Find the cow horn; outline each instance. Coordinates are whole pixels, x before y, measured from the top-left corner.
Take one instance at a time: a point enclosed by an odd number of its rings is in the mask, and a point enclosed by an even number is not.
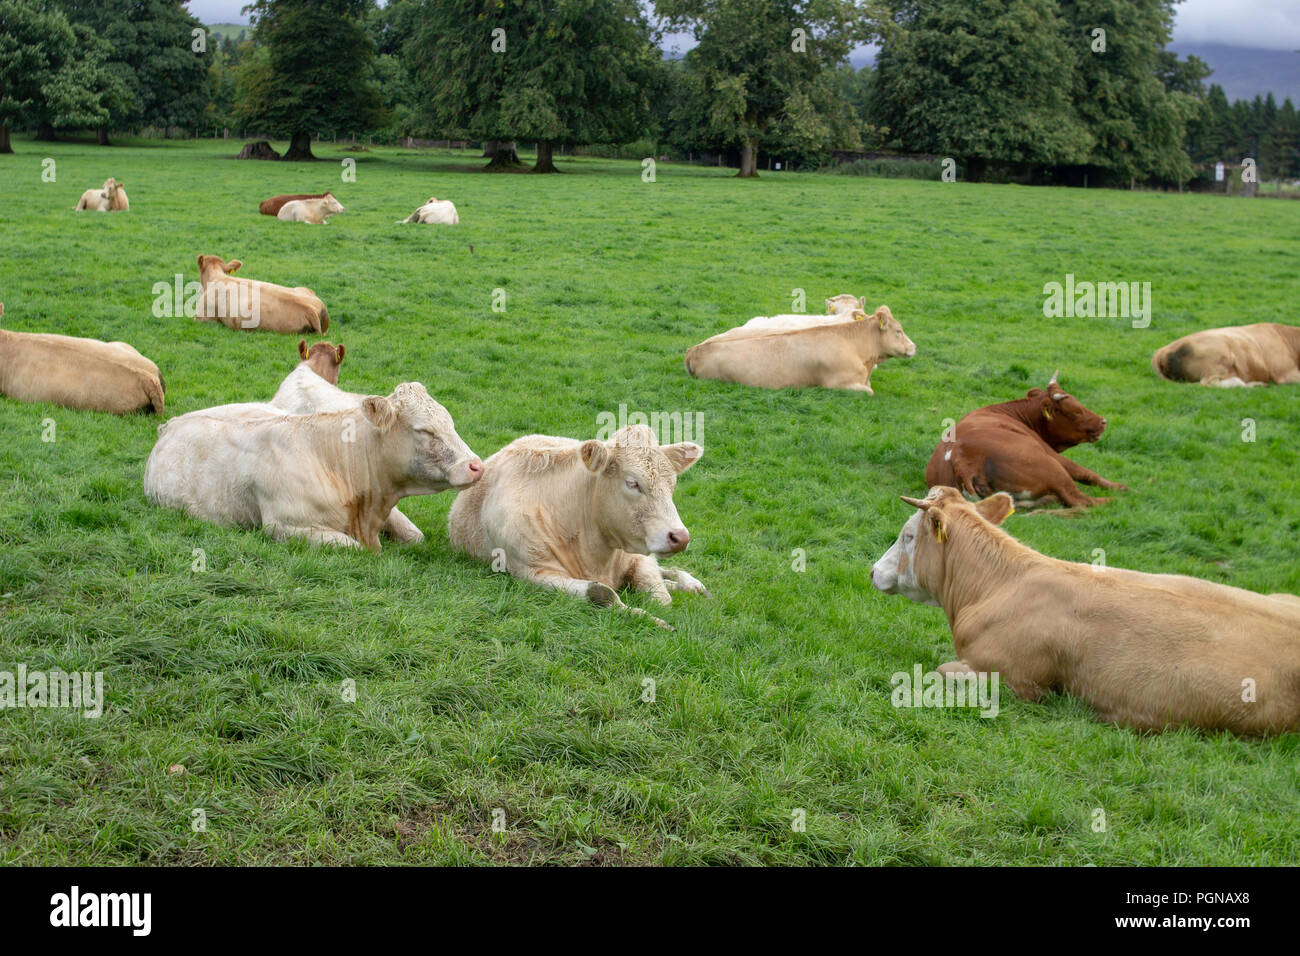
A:
[[[926,509],[931,506],[929,501],[899,495],[900,500],[918,509]]]
[[[1049,386],[1058,383],[1059,368],[1054,371],[1053,375],[1049,382]]]

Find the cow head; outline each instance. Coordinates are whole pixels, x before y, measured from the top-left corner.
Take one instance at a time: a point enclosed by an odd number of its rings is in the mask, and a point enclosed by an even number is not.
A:
[[[452,418],[445,408],[431,397],[423,385],[417,382],[400,383],[389,396],[367,396],[362,403],[362,411],[366,418],[384,437],[382,456],[406,494],[427,493],[470,486],[483,475],[483,464],[457,434]]]
[[[630,553],[664,555],[684,551],[688,546],[690,535],[680,518],[673,500],[673,493],[678,476],[698,461],[703,452],[702,447],[692,441],[660,446],[652,430],[644,425],[631,425],[619,430],[609,441],[589,440],[579,446],[580,461],[596,480],[595,509],[600,531],[612,545]]]
[[[1026,394],[1031,403],[1031,419],[1040,435],[1057,453],[1083,442],[1096,442],[1106,428],[1106,419],[1089,410],[1060,386],[1055,372],[1046,389],[1032,389]]]
[[[999,524],[1014,511],[1013,499],[1002,491],[974,504],[968,503],[956,489],[942,486],[933,488],[924,500],[899,496],[902,500],[918,509],[904,524],[894,544],[872,567],[872,583],[875,588],[889,594],[900,594],[917,603],[940,606],[936,595],[943,576],[943,547],[946,543],[951,519],[945,515],[945,508],[966,508],[993,524]]]
[[[916,354],[917,348],[914,342],[907,336],[899,322],[895,319],[887,306],[883,305],[865,320],[874,323],[880,332],[880,357],[910,357]]]
[[[124,184],[116,182],[115,179],[110,177],[104,184],[102,188],[102,194],[107,198],[111,198],[115,195],[119,188],[123,188]]]
[[[432,196],[427,200],[427,201],[426,205],[434,203],[438,201],[436,197]]]
[[[218,256],[199,254],[197,258],[199,272],[201,277],[210,272],[214,271],[222,275],[228,275],[232,274],[242,267],[242,261],[236,260],[224,261]]]
[[[345,347],[341,342],[337,347],[328,342],[320,342],[308,347],[304,339],[299,342],[298,349],[301,360],[307,363],[313,372],[331,384],[337,385],[339,368],[345,356]]]
[[[330,215],[340,213],[344,211],[344,207],[329,191],[322,197],[321,206],[323,212]]]
[[[865,309],[865,298],[860,298],[847,294],[840,294],[825,300],[828,315]]]

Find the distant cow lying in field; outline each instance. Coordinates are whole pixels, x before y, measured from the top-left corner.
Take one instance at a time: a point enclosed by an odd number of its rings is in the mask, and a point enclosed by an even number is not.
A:
[[[1300,328],[1272,323],[1259,323],[1245,326],[1217,328],[1189,334],[1156,351],[1152,363],[1157,373],[1168,380],[1194,382],[1207,386],[1234,387],[1300,383]]]
[[[121,183],[116,182],[113,178],[109,178],[101,188],[85,190],[74,210],[79,211],[129,211],[129,203],[127,195]]]
[[[321,198],[292,200],[283,204],[277,213],[277,219],[284,221],[304,222],[311,224],[325,224],[329,217],[344,211],[344,207],[332,194],[328,192]]]
[[[323,193],[320,194],[286,194],[278,195],[262,201],[259,205],[259,212],[264,215],[277,216],[282,207],[289,202],[300,200],[312,200],[324,198],[327,194]]]
[[[865,297],[855,297],[850,294],[840,294],[825,300],[826,309],[828,314],[848,313],[865,309],[866,302]]]
[[[0,394],[25,402],[46,402],[72,408],[123,414],[140,411],[163,414],[165,387],[157,366],[128,344],[53,334],[27,333],[0,330]],[[0,303],[0,317],[5,308]]]
[[[770,388],[797,388],[818,386],[874,393],[869,378],[876,365],[891,357],[916,355],[916,347],[886,306],[882,306],[872,315],[859,320],[860,312],[825,317],[828,321],[815,321],[815,316],[793,316],[801,321],[795,325],[763,324],[733,328],[687,350],[684,366],[692,376]]]
[[[403,383],[388,396],[367,396],[357,410],[295,416],[269,404],[228,405],[185,414],[164,424],[145,468],[144,489],[149,499],[160,506],[179,509],[198,519],[248,528],[262,527],[275,538],[302,537],[314,542],[380,550],[378,534],[400,497],[467,487],[482,477],[483,465],[456,433],[450,414],[418,383]]]
[[[1055,373],[1046,390],[1031,388],[1025,398],[980,408],[965,415],[955,426],[952,441],[941,440],[924,472],[928,486],[951,485],[974,497],[986,497],[996,491],[1009,492],[1019,500],[1039,505],[1055,500],[1070,506],[1093,506],[1107,500],[1089,497],[1078,490],[1075,481],[1116,490],[1127,490],[1125,486],[1105,479],[1059,453],[1084,441],[1095,442],[1104,431],[1107,420],[1087,409],[1059,386]]]
[[[342,391],[337,386],[339,370],[345,355],[345,347],[341,344],[335,346],[325,341],[308,347],[303,339],[298,346],[301,362],[282,382],[270,404],[294,414],[305,414],[354,410],[362,408],[367,395]],[[381,529],[400,542],[415,543],[423,541],[425,536],[404,514],[394,507]]]
[[[202,289],[195,316],[196,321],[216,321],[235,330],[264,330],[282,333],[314,332],[321,335],[328,331],[330,323],[326,307],[310,288],[302,287],[290,288],[267,282],[232,276],[243,265],[240,260],[223,261],[220,256],[198,255],[197,259]]]
[[[1270,596],[1181,575],[1145,573],[1056,560],[1030,549],[996,527],[1013,510],[1010,496],[999,494],[972,505],[953,488],[933,488],[925,500],[902,498],[917,509],[904,525],[897,541],[871,570],[877,589],[943,608],[950,624],[957,659],[938,668],[945,675],[997,674],[1020,697],[1032,702],[1055,690],[1085,699],[1100,720],[1151,732],[1181,725],[1257,736],[1300,730],[1300,599],[1288,594]]]
[[[655,557],[685,551],[690,540],[672,499],[677,477],[702,457],[702,447],[689,441],[659,447],[652,430],[642,424],[619,429],[608,442],[532,435],[517,439],[487,459],[485,480],[458,495],[449,513],[449,534],[453,546],[482,561],[501,560],[512,575],[605,606],[626,607],[616,592],[627,584],[666,605],[671,603],[670,588],[708,595],[704,585],[684,570],[659,567]]]
[[[418,208],[406,219],[397,222],[402,223],[417,222],[427,224],[459,224],[459,217],[455,205],[449,200],[438,201],[436,197],[430,197],[427,203]]]

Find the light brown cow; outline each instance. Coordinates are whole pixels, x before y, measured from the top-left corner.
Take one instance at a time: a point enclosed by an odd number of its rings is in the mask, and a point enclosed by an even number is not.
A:
[[[949,622],[958,659],[939,668],[946,675],[995,674],[1020,697],[1033,701],[1052,691],[1066,691],[1087,701],[1101,720],[1152,732],[1182,725],[1254,735],[1300,730],[1300,600],[1291,595],[1266,595],[1181,575],[1155,574],[1057,560],[1030,549],[996,526],[1014,510],[1010,496],[1001,493],[972,505],[954,488],[939,487],[925,499],[902,498],[918,510],[905,524],[897,542],[871,570],[876,588],[942,607]]]
[[[119,414],[141,411],[163,414],[165,387],[157,366],[128,344],[53,334],[16,332],[0,329],[0,394],[25,402],[47,402],[76,409],[96,410]],[[5,308],[0,303],[0,317]]]
[[[145,468],[144,489],[148,499],[161,506],[179,509],[201,520],[249,528],[262,527],[275,538],[303,537],[314,543],[380,550],[379,532],[399,498],[467,487],[482,477],[483,464],[457,435],[451,416],[419,383],[402,383],[388,396],[367,396],[359,408],[330,413],[294,415],[267,403],[227,405],[184,414],[163,425]]]
[[[790,328],[733,328],[687,350],[685,361],[687,371],[694,376],[770,388],[797,388],[817,386],[874,393],[870,385],[870,374],[878,363],[891,357],[916,355],[916,347],[886,306],[882,306],[862,322],[845,313],[844,321]]]
[[[660,568],[655,557],[685,551],[691,538],[680,519],[672,497],[678,475],[698,461],[704,450],[692,441],[659,446],[652,430],[642,424],[619,429],[608,442],[532,435],[515,440],[486,460],[484,481],[458,495],[449,513],[449,535],[453,546],[516,576],[606,606],[626,607],[616,592],[627,584],[666,605],[671,603],[669,588],[708,595],[704,585],[682,569]]]
[[[1154,370],[1165,379],[1200,383],[1207,386],[1234,387],[1300,383],[1300,328],[1272,323],[1259,323],[1250,325],[1206,330],[1182,337],[1155,352],[1152,361]]]
[[[286,194],[278,195],[262,201],[259,205],[259,213],[264,215],[277,216],[281,208],[289,202],[298,200],[321,199],[327,194]]]
[[[123,185],[110,177],[101,188],[86,190],[74,208],[77,211],[87,210],[92,211],[129,211],[129,201]]]
[[[240,260],[223,261],[219,256],[199,255],[197,259],[202,289],[195,317],[197,321],[215,321],[237,330],[266,330],[281,333],[315,332],[323,335],[329,328],[329,318],[325,305],[310,288],[303,287],[289,288],[267,282],[232,276],[243,265]]]
[[[344,206],[328,191],[322,198],[295,200],[287,202],[278,210],[277,220],[301,222],[312,224],[326,224],[329,217],[344,211]]]

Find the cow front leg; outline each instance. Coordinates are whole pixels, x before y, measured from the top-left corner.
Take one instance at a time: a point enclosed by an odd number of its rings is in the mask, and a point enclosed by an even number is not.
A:
[[[672,600],[664,580],[664,576],[653,557],[637,555],[631,555],[624,580],[636,590],[648,594],[657,602],[663,605],[670,605]]]
[[[658,568],[668,590],[678,590],[688,593],[700,594],[708,598],[712,598],[711,594],[701,582],[683,569],[673,568]]]
[[[264,526],[267,533],[276,540],[286,540],[297,537],[306,539],[314,544],[335,545],[365,550],[366,546],[361,542],[337,530],[321,527],[307,527],[273,523],[269,523]]]
[[[1105,479],[1098,474],[1062,455],[1057,455],[1058,458],[1068,474],[1074,481],[1114,490],[1128,491],[1125,485]]]
[[[671,625],[639,608],[630,607],[623,602],[614,589],[600,582],[582,579],[571,578],[561,574],[534,570],[527,573],[528,579],[541,586],[562,591],[600,607],[611,607],[646,616],[663,628],[673,630]]]
[[[403,543],[420,543],[424,541],[425,537],[422,531],[402,513],[395,506],[390,513],[381,529],[393,539]]]

